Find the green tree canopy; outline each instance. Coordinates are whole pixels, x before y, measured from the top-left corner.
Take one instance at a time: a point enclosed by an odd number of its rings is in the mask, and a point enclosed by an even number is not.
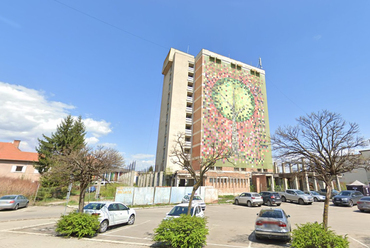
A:
[[[40,174],[47,172],[54,165],[54,161],[52,158],[53,155],[67,155],[74,151],[82,149],[86,146],[85,139],[85,135],[86,133],[84,124],[83,124],[81,116],[76,119],[69,115],[64,119],[62,120],[61,124],[57,126],[56,132],[51,134],[51,138],[43,134],[43,139],[38,139],[39,143],[38,147],[36,148],[39,157],[39,161],[36,167]]]

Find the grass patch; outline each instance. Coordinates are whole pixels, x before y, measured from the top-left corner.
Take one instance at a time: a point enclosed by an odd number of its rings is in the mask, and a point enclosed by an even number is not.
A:
[[[219,195],[218,198],[218,202],[219,204],[232,203],[234,202],[235,196],[233,195]]]

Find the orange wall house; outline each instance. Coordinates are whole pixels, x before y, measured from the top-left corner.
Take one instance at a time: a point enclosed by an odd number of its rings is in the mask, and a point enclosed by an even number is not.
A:
[[[35,181],[39,181],[40,175],[34,167],[34,163],[38,161],[38,153],[32,152],[24,152],[19,149],[20,140],[14,140],[14,143],[0,142],[0,177],[21,178],[30,180]]]

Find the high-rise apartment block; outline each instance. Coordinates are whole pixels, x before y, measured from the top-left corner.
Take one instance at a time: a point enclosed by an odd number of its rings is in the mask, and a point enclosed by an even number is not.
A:
[[[265,71],[261,69],[203,49],[196,57],[172,48],[164,61],[162,72],[164,76],[156,159],[156,171],[164,171],[166,175],[172,175],[171,180],[167,180],[167,185],[184,186],[194,184],[187,172],[172,162],[171,151],[175,143],[175,137],[180,133],[185,134],[185,142],[186,152],[190,154],[196,167],[196,161],[212,152],[212,146],[225,142],[233,151],[232,163],[226,161],[218,161],[214,167],[207,172],[203,186],[211,185],[219,189],[223,193],[229,193],[248,190],[252,184],[256,190],[268,187],[273,187],[273,166],[272,162],[265,78]]]

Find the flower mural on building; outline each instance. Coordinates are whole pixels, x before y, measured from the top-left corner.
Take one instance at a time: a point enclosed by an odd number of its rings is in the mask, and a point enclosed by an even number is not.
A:
[[[212,89],[212,96],[213,102],[218,111],[227,119],[231,120],[232,128],[232,150],[235,155],[239,155],[239,141],[237,127],[237,122],[243,122],[249,119],[253,115],[255,108],[254,99],[247,86],[238,80],[229,77],[220,79],[216,82]]]

